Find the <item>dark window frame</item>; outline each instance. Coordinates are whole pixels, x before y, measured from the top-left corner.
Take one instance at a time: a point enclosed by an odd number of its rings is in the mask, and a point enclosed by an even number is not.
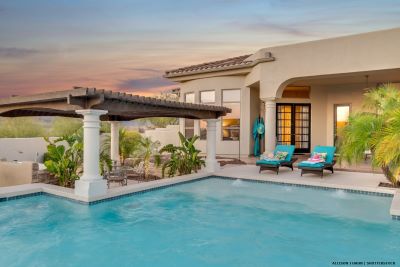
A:
[[[309,107],[308,116],[307,120],[303,120],[308,122],[308,127],[299,127],[302,128],[308,128],[308,134],[302,134],[308,136],[308,140],[306,141],[300,141],[303,143],[307,143],[307,148],[297,148],[295,149],[295,153],[309,153],[311,149],[311,103],[277,103],[276,106],[276,136],[277,144],[279,144],[279,114],[283,112],[279,112],[279,107],[282,106],[291,106],[291,115],[290,122],[291,120],[290,129],[290,144],[292,145],[296,145],[296,106],[307,106]]]
[[[239,108],[240,112],[239,117],[239,136],[238,140],[234,140],[224,139],[223,132],[224,128],[223,125],[224,115],[221,119],[221,124],[220,122],[221,128],[221,141],[226,142],[240,142],[241,140],[241,135],[240,133],[242,125],[241,117],[242,107],[241,95],[242,91],[240,88],[232,88],[230,89],[222,89],[221,92],[221,103],[222,107],[225,103],[229,104],[232,103],[234,104],[239,103]],[[224,101],[224,96],[223,98],[224,92],[225,91],[239,91],[239,101]]]

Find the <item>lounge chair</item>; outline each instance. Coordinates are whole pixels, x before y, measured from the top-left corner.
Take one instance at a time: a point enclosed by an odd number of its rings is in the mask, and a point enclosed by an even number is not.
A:
[[[308,161],[304,161],[299,163],[297,168],[301,169],[301,176],[304,174],[308,173],[312,173],[317,174],[323,177],[323,171],[326,170],[330,170],[332,174],[333,173],[334,173],[333,165],[334,166],[336,162],[334,159],[334,155],[336,150],[336,147],[332,146],[316,146],[313,151],[311,155],[313,155],[316,153],[326,153],[326,158],[324,162],[313,163]]]
[[[292,169],[293,172],[293,163],[298,159],[293,157],[294,149],[295,151],[295,146],[291,145],[277,145],[274,151],[274,156],[276,156],[278,152],[286,152],[288,153],[285,159],[280,160],[276,159],[261,159],[256,162],[256,165],[261,167],[260,168],[259,173],[264,170],[268,170],[275,171],[278,175],[279,171],[279,167],[287,167]]]

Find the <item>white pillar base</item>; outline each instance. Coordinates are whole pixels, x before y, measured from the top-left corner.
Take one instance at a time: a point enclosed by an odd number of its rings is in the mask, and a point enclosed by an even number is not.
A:
[[[220,165],[217,160],[207,161],[206,159],[206,166],[205,170],[208,172],[215,172],[219,170],[220,169]]]
[[[93,180],[93,179],[89,180],[85,180],[81,178],[80,180],[76,180],[75,183],[75,193],[76,195],[89,198],[99,196],[105,195],[107,192],[107,181],[103,179],[97,179]]]

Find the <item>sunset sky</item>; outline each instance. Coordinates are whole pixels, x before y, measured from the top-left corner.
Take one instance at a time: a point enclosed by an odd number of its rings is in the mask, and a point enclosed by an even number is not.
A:
[[[0,5],[0,97],[66,89],[76,86],[95,87],[149,95],[177,86],[161,77],[164,71],[172,68],[251,53],[265,47],[396,27],[400,26],[400,0],[361,1],[262,0],[258,1],[242,0],[164,0],[131,1],[125,0],[85,0],[79,1],[63,0],[1,0]]]

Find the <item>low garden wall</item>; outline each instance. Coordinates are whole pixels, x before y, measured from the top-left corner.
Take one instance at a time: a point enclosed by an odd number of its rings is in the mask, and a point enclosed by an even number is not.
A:
[[[42,162],[44,153],[47,151],[47,144],[43,137],[38,137],[36,138],[0,138],[0,159],[4,161],[25,161]]]

